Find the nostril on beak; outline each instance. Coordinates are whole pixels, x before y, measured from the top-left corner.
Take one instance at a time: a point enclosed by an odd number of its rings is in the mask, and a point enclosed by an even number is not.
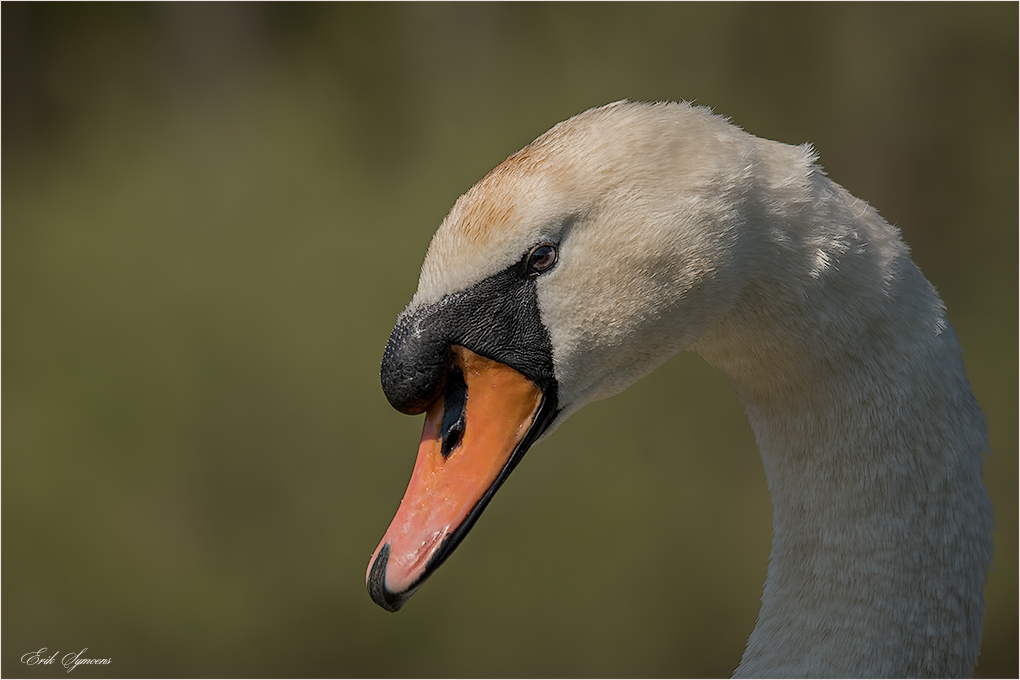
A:
[[[441,452],[444,458],[448,457],[461,442],[466,425],[465,418],[466,414],[467,388],[461,368],[453,365],[447,378],[443,420],[441,427],[441,435],[442,439]]]

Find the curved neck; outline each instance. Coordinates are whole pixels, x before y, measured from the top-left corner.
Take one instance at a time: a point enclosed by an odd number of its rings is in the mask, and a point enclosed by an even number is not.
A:
[[[835,382],[829,390],[816,390],[810,402],[765,401],[740,389],[757,438],[773,503],[773,545],[758,621],[737,672],[737,676],[846,677],[959,677],[971,674],[980,647],[985,571],[991,555],[991,508],[981,480],[983,420],[962,373],[936,381],[919,365],[914,381],[902,374],[893,382],[881,375]],[[929,358],[960,362],[959,355]]]
[[[789,326],[777,310],[778,325],[735,336],[724,329],[695,349],[727,373],[742,400],[755,433],[773,503],[773,543],[760,613],[736,677],[957,677],[971,674],[979,652],[983,615],[983,589],[991,552],[991,505],[981,479],[982,452],[986,446],[985,423],[965,375],[959,346],[935,292],[907,257],[898,259],[898,283],[879,309],[847,309],[838,325],[811,320],[800,326]]]

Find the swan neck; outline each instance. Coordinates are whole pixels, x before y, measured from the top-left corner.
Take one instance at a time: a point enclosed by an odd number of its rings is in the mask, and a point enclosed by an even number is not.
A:
[[[956,338],[947,323],[944,332],[892,357],[801,355],[796,362],[778,363],[786,373],[770,392],[757,382],[733,378],[756,435],[773,505],[773,546],[758,620],[736,676],[816,677],[857,675],[875,677],[968,677],[976,663],[982,629],[985,570],[991,555],[991,508],[981,477],[982,452],[985,447],[985,423],[965,377]]]

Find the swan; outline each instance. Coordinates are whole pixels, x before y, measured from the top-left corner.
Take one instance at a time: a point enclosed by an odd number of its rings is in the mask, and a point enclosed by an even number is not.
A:
[[[380,376],[385,397],[400,412],[426,415],[414,470],[395,517],[371,558],[365,580],[375,603],[396,612],[454,550],[526,451],[584,405],[618,393],[682,350],[694,351],[729,377],[753,427],[773,506],[773,540],[759,614],[735,677],[955,677],[971,675],[979,652],[984,610],[983,589],[992,553],[992,507],[981,477],[987,427],[964,370],[959,344],[938,294],[912,261],[901,236],[873,208],[825,176],[810,145],[792,146],[752,136],[710,110],[685,103],[634,103],[627,100],[588,110],[555,126],[499,165],[457,200],[430,242],[414,297],[399,316],[384,351]]]

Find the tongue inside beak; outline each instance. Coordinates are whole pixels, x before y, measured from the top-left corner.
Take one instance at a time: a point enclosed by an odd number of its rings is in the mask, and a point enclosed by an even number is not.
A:
[[[492,496],[513,469],[535,437],[529,435],[537,421],[544,399],[541,389],[516,370],[460,347],[453,347],[454,359],[444,395],[428,409],[413,474],[397,512],[371,559],[367,574],[367,586],[374,601],[386,610],[396,612],[452,552],[473,525]]]

